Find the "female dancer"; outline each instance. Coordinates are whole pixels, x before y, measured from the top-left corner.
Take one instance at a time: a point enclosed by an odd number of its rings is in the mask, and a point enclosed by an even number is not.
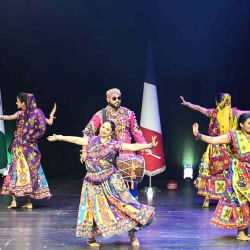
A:
[[[120,234],[128,231],[132,246],[139,246],[139,242],[133,233],[141,228],[153,222],[154,208],[140,203],[130,194],[121,176],[116,168],[115,159],[120,150],[136,151],[154,147],[159,143],[155,141],[156,137],[152,137],[152,143],[146,144],[129,144],[111,139],[111,135],[115,132],[115,123],[109,120],[102,124],[99,136],[85,137],[84,138],[78,137],[55,135],[48,137],[48,141],[63,141],[73,143],[80,145],[87,146],[87,157],[85,162],[87,171],[83,184],[79,209],[76,236],[79,237],[88,237],[88,246],[96,247],[101,245],[96,242],[94,237],[100,234],[104,237],[109,237]]]
[[[199,173],[198,177],[194,183],[198,189],[198,194],[205,197],[204,202],[202,207],[206,208],[209,207],[209,199],[219,200],[223,193],[227,188],[226,178],[228,171],[230,160],[231,151],[228,145],[222,144],[215,144],[217,145],[209,144],[201,160],[199,168]],[[236,129],[238,125],[237,124],[238,117],[243,113],[247,112],[250,113],[250,111],[242,111],[231,107],[231,96],[226,93],[220,93],[215,97],[216,108],[208,109],[191,103],[186,101],[183,96],[180,96],[181,100],[181,104],[193,110],[198,111],[209,118],[210,118],[210,123],[208,128],[208,132],[210,136],[215,136],[222,135],[228,133],[232,129]]]
[[[232,148],[233,155],[230,162],[229,173],[227,179],[227,183],[228,185],[227,190],[220,199],[211,222],[213,225],[227,229],[238,228],[237,240],[250,240],[247,234],[250,218],[250,114],[241,114],[239,118],[239,130],[232,130],[228,133],[224,135],[214,137],[203,135],[199,133],[199,127],[196,122],[193,126],[193,133],[196,138],[211,144],[229,144]]]
[[[4,195],[12,195],[12,204],[7,208],[16,208],[17,204],[16,197],[28,196],[27,203],[22,207],[30,209],[33,208],[30,198],[35,199],[39,199],[50,198],[51,196],[47,182],[42,168],[40,162],[41,158],[41,154],[38,148],[37,144],[39,140],[45,132],[46,128],[46,123],[52,125],[56,108],[56,103],[51,112],[49,119],[46,119],[41,109],[38,108],[33,94],[23,93],[17,94],[17,108],[21,110],[12,115],[5,115],[0,117],[3,120],[16,120],[16,129],[14,133],[14,139],[11,144],[10,147],[12,159],[8,175],[5,177],[1,192]]]

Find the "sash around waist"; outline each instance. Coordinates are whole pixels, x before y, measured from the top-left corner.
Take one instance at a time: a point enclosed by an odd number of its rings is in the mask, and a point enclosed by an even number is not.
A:
[[[91,172],[87,172],[87,173],[84,179],[86,181],[94,184],[97,185],[109,179],[117,170],[114,168],[111,168],[101,171],[93,173]]]

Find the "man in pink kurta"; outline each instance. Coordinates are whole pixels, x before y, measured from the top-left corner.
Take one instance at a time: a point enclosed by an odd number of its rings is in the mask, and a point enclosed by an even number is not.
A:
[[[97,112],[92,118],[86,127],[83,131],[84,136],[89,136],[93,135],[97,132],[104,121],[108,120],[112,120],[116,124],[115,133],[115,139],[127,143],[131,143],[132,139],[137,143],[144,143],[146,142],[142,132],[137,122],[134,112],[125,107],[121,107],[121,93],[119,89],[114,88],[107,91],[106,94],[106,98],[108,105],[103,109]],[[130,189],[131,194],[137,198],[137,183],[134,184],[134,189]],[[125,152],[121,152],[121,154],[131,154],[131,152]],[[84,151],[83,153],[82,159],[84,159]]]

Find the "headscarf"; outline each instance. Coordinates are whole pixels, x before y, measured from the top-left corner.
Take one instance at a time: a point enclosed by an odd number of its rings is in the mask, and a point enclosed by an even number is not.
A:
[[[237,117],[233,115],[233,111],[231,107],[231,95],[226,93],[224,95],[223,93],[223,98],[221,102],[217,104],[216,111],[217,109],[217,115],[216,117],[219,124],[220,130],[220,134],[222,135],[227,133],[231,130],[237,129]]]
[[[24,140],[35,142],[45,133],[46,127],[46,119],[42,111],[38,108],[37,107],[36,101],[34,95],[30,93],[27,93],[27,102],[25,111],[24,115],[24,119],[22,131],[23,131],[22,138]]]
[[[30,93],[26,93],[27,97],[27,102],[25,111],[24,120],[25,123],[29,121],[30,114],[33,112],[34,112],[34,111],[37,107],[36,101],[34,95]]]

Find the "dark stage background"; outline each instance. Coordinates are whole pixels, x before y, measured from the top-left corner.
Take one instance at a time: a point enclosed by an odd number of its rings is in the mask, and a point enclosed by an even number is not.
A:
[[[250,1],[246,0],[174,0],[129,0],[125,1],[103,0],[45,0],[39,1],[9,0],[0,2],[0,83],[5,114],[12,114],[16,111],[15,96],[19,91],[33,92],[40,106],[48,116],[54,100],[58,105],[57,119],[53,126],[48,128],[47,134],[58,133],[69,135],[81,135],[81,131],[95,112],[105,106],[105,91],[112,87],[120,88],[123,95],[123,105],[135,111],[139,121],[141,106],[145,66],[145,53],[149,35],[151,40],[155,65],[155,73],[158,89],[158,93],[167,164],[166,172],[153,178],[182,178],[184,163],[192,163],[197,167],[206,145],[193,139],[191,131],[192,122],[200,122],[202,132],[206,132],[208,121],[206,117],[180,106],[179,95],[183,95],[192,102],[207,107],[214,107],[214,97],[217,92],[230,92],[233,97],[233,104],[241,109],[249,109],[250,71],[249,51],[250,47]],[[79,146],[62,143],[48,143],[44,137],[40,144],[42,155],[42,165],[48,177],[81,177],[85,171],[79,162]],[[8,135],[12,133],[15,124],[5,122]]]

